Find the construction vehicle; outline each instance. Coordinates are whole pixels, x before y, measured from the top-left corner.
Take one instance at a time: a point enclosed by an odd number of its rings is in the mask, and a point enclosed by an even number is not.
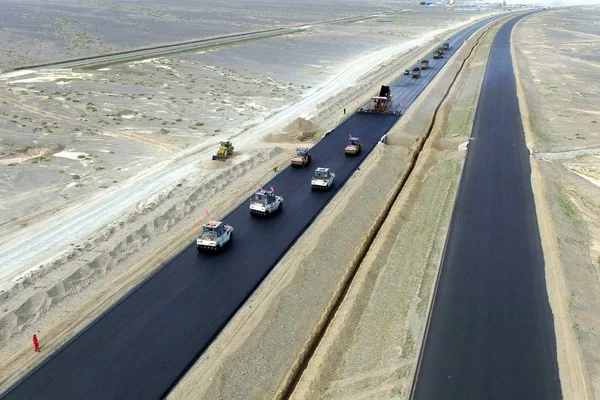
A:
[[[309,164],[311,161],[311,156],[308,148],[300,147],[298,148],[297,149],[297,153],[296,157],[292,158],[291,163],[292,167],[295,168],[297,167],[302,168]]]
[[[439,59],[441,57],[442,53],[439,49],[435,51],[433,55],[433,59]]]
[[[449,50],[449,46],[450,47],[448,42],[445,42],[442,46],[442,48],[444,51]]]
[[[213,155],[212,159],[215,160],[226,160],[228,156],[232,155],[234,150],[234,146],[232,145],[231,141],[220,141],[220,146],[218,150],[216,155]]]
[[[202,230],[197,240],[197,250],[200,251],[206,250],[211,251],[219,251],[227,244],[231,242],[234,228],[220,221],[209,221],[202,226]]]
[[[391,92],[389,86],[382,85],[380,91],[379,95],[372,98],[370,104],[367,108],[359,108],[357,111],[360,113],[372,113],[389,114],[400,115],[400,111],[395,111],[391,110],[392,101],[392,97]]]
[[[422,70],[424,70],[428,69],[429,65],[429,60],[425,59],[421,61],[420,65]]]
[[[419,78],[421,74],[421,69],[419,67],[415,67],[414,69],[413,67],[411,74],[412,72],[412,78]]]
[[[356,155],[360,153],[361,151],[361,146],[360,139],[357,137],[349,137],[348,142],[348,143],[345,148],[345,155]]]
[[[311,190],[329,190],[332,186],[334,182],[335,174],[331,172],[329,168],[320,167],[315,170],[314,175],[311,181]]]
[[[274,190],[265,190],[261,189],[256,192],[251,200],[250,205],[250,213],[253,215],[259,215],[266,216],[276,212],[282,209],[283,205],[283,197],[275,195]]]

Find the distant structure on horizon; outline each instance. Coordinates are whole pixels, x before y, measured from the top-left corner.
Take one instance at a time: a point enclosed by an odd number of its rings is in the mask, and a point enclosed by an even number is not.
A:
[[[449,4],[452,5],[454,5],[455,4],[455,0],[449,0]]]

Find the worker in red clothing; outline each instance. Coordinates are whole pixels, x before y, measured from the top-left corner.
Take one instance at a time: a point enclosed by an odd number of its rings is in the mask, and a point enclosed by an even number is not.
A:
[[[36,335],[34,334],[32,338],[34,349],[35,352],[39,352],[39,345],[38,340]]]

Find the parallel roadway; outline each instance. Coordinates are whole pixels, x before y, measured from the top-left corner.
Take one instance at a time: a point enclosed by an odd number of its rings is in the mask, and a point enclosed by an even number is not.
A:
[[[510,34],[520,16],[512,19],[499,30],[492,44],[476,114],[467,156],[452,217],[438,284],[412,399],[441,399],[498,399],[549,400],[561,398],[553,317],[548,299],[544,271],[544,262],[530,178],[529,152],[526,146],[517,96],[510,50]]]

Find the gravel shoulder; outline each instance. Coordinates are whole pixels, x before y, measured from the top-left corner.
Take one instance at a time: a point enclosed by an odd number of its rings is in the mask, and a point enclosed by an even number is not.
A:
[[[595,6],[558,9],[536,14],[520,21],[513,32],[513,60],[517,74],[519,100],[528,146],[531,152],[532,183],[546,266],[546,277],[551,305],[554,315],[561,385],[565,398],[580,399],[600,398],[600,317],[597,311],[600,306],[600,137],[598,129],[598,113],[593,106],[599,99],[600,64],[597,57],[600,44],[600,36],[594,22],[600,17],[600,8]]]
[[[360,252],[392,194],[407,172],[418,144],[424,137],[433,112],[459,66],[459,62],[467,53],[474,40],[470,39],[468,44],[464,46],[387,136],[387,144],[378,146],[317,219],[265,280],[170,395],[169,399],[208,398],[267,398],[280,397],[292,374],[298,367],[306,345],[317,333],[325,315],[332,305]],[[447,221],[464,154],[457,148],[467,140],[468,130],[456,136],[440,134],[434,146],[426,149],[429,172],[423,171],[415,180],[427,187],[426,194],[434,194],[436,207],[426,207],[416,213],[431,220],[431,225],[416,241],[421,246],[432,246],[439,252],[444,236],[438,230],[439,221]],[[407,288],[425,293],[419,309],[422,315],[426,314],[432,282],[437,266],[433,256],[415,254],[413,259],[422,272],[406,280]],[[376,252],[385,258],[390,247],[395,241],[402,224],[415,210],[406,209],[394,219],[394,228],[384,241],[387,245]],[[468,69],[471,83],[464,86],[472,98],[485,67],[481,64]],[[334,340],[342,346],[352,343],[355,331],[351,331]],[[415,189],[404,201],[419,208],[421,198]],[[442,113],[444,120],[464,117],[463,109],[455,114],[447,110]],[[314,370],[326,383],[331,371]],[[395,275],[407,277],[415,271],[407,267]],[[411,346],[414,352],[418,339],[413,338]],[[375,275],[368,273],[371,283],[377,279]],[[413,242],[407,241],[402,246],[410,247]],[[409,230],[417,228],[413,221]],[[318,397],[311,392],[308,398]],[[411,374],[409,365],[405,373]]]

